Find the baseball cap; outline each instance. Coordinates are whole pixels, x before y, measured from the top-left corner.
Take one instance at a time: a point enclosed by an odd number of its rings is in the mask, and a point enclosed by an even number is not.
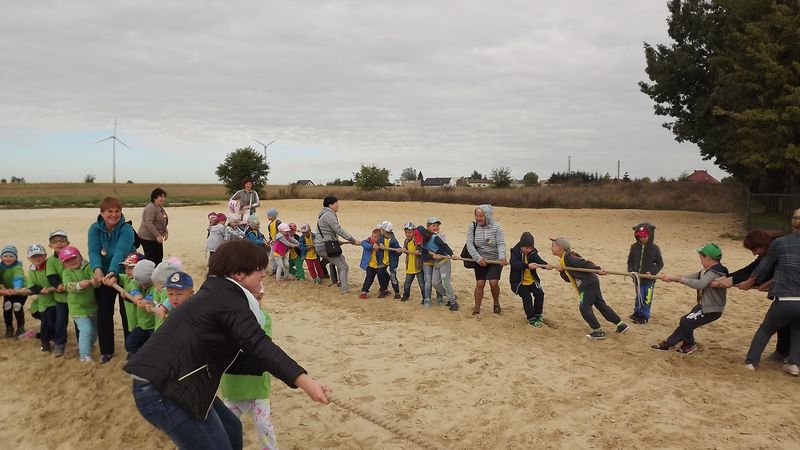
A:
[[[385,221],[380,224],[380,228],[384,231],[388,232],[392,232],[393,230],[393,225],[392,223],[388,221]]]
[[[291,230],[290,225],[286,223],[282,223],[278,226],[278,230],[282,232],[286,232]]]
[[[223,222],[223,223],[227,221],[227,217],[225,214],[221,213],[217,213],[216,216],[216,220],[219,222]]]
[[[437,223],[441,224],[442,223],[440,219],[436,216],[431,216],[427,219],[427,223],[428,225],[432,224]]]
[[[705,255],[715,260],[720,260],[722,256],[722,250],[717,244],[713,243],[707,243],[702,247],[697,249],[697,252]]]
[[[300,231],[304,233],[310,231],[310,225],[306,223],[300,227]]]
[[[80,256],[80,251],[76,247],[72,246],[68,246],[63,249],[59,252],[59,259],[63,262],[67,261],[76,257]]]
[[[37,244],[32,244],[27,250],[27,255],[29,258],[35,255],[45,255],[47,254],[46,250],[43,245]]]
[[[650,235],[649,229],[645,226],[644,225],[637,227],[634,233],[635,237],[645,237]]]
[[[554,242],[560,247],[564,249],[570,249],[571,247],[570,241],[565,237],[564,236],[560,236],[558,237],[554,237],[556,238],[550,237],[549,239]]]
[[[167,281],[164,285],[165,288],[184,289],[193,288],[193,281],[192,277],[188,274],[182,271],[178,271],[173,273],[167,277]]]
[[[67,238],[67,235],[65,231],[61,229],[59,229],[54,231],[49,234],[48,240],[51,240],[56,237],[62,237]]]
[[[407,222],[403,225],[403,229],[406,230],[413,230],[417,227],[411,222]]]
[[[126,257],[124,261],[123,260],[123,265],[130,267],[134,267],[140,260],[144,259],[144,255],[141,254],[137,252],[133,252],[126,256]]]
[[[209,212],[207,217],[209,218],[207,219],[216,218],[217,214],[218,213],[211,211],[213,212]]]

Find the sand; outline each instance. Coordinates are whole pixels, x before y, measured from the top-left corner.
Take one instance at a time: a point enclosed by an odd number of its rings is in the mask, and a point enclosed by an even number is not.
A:
[[[574,291],[553,272],[542,273],[548,327],[534,329],[526,324],[520,300],[508,289],[508,269],[503,270],[500,316],[484,306],[481,316],[470,315],[474,275],[456,263],[453,278],[463,310],[453,313],[442,307],[422,308],[416,288],[410,302],[356,298],[364,274],[357,267],[361,249],[346,246],[353,294],[343,297],[336,288],[294,281],[280,286],[268,279],[264,304],[273,315],[275,340],[314,375],[331,383],[337,395],[357,402],[361,407],[450,448],[724,448],[799,448],[798,379],[784,374],[777,363],[764,361],[756,374],[743,371],[742,362],[749,343],[769,304],[763,293],[732,290],[724,317],[695,333],[702,349],[690,356],[652,350],[648,345],[667,336],[694,302],[695,292],[679,284],[657,284],[651,323],[602,341],[588,342]],[[79,363],[71,327],[67,353],[61,360],[39,352],[37,341],[0,340],[0,448],[171,448],[171,443],[140,417],[130,396],[130,380],[121,369],[124,362],[121,329],[117,334],[119,354],[109,365]],[[732,215],[664,211],[521,209],[496,208],[495,216],[503,225],[510,248],[524,230],[533,231],[544,259],[553,261],[546,236],[561,234],[571,237],[576,250],[609,270],[624,270],[634,223],[648,219],[657,225],[656,239],[666,260],[665,272],[681,274],[700,269],[694,249],[708,241],[720,242],[728,268],[737,269],[754,258],[738,243],[722,236],[742,234],[740,221]],[[412,449],[415,445],[336,406],[313,404],[304,394],[273,382],[273,418],[281,449],[325,448]],[[365,238],[374,224],[389,219],[397,225],[438,214],[451,246],[460,251],[472,209],[462,205],[342,201],[340,215],[343,226],[359,238]],[[86,232],[97,211],[88,209],[0,211],[1,241],[23,248],[34,242],[46,243],[47,232],[63,227],[79,248],[86,249]],[[170,208],[170,236],[165,253],[181,257],[196,278],[203,274],[206,213],[214,207]],[[605,298],[625,318],[632,312],[633,288],[629,279],[608,275],[601,280]],[[284,221],[313,222],[321,202],[317,200],[272,201]],[[255,448],[254,427],[245,419],[246,447]],[[127,209],[123,212],[138,225],[141,209]],[[38,323],[28,316],[29,329]]]

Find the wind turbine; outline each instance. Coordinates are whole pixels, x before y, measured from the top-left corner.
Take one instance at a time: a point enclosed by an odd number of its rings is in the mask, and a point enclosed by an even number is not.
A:
[[[109,140],[112,140],[112,165],[113,163],[112,170],[112,184],[116,183],[115,145],[117,141],[118,142],[127,148],[131,148],[116,137],[117,121],[115,117],[114,133],[110,136],[106,138],[100,140],[96,142],[96,144],[102,142]]]
[[[263,146],[264,150],[264,159],[266,164],[267,162],[267,147],[279,139],[277,138],[273,139],[273,140],[266,144],[254,138],[252,138],[254,141]]]

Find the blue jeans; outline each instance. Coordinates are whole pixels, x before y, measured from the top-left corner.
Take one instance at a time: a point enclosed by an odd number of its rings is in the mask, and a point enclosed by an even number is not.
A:
[[[74,320],[79,332],[78,343],[80,357],[84,357],[88,356],[91,357],[92,347],[97,337],[97,331],[96,316],[94,315],[86,316],[74,317]]]
[[[635,315],[649,319],[651,315],[651,309],[655,282],[653,281],[642,280],[638,288],[634,288],[637,290],[637,295],[634,307],[634,313]]]
[[[179,449],[206,450],[239,450],[243,448],[242,424],[235,414],[229,410],[219,398],[215,398],[211,409],[205,420],[198,419],[165,397],[152,384],[134,380],[132,391],[137,408],[142,416],[151,424],[168,435],[168,436]]]
[[[145,330],[139,327],[137,327],[130,331],[128,336],[125,340],[125,348],[129,353],[134,354],[143,346],[153,333],[153,330]]]

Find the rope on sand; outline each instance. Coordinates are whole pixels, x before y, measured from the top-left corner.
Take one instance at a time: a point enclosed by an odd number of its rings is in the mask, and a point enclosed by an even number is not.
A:
[[[408,431],[382,417],[377,416],[365,410],[353,402],[339,398],[331,393],[326,393],[327,397],[329,401],[348,411],[389,431],[423,448],[431,450],[448,450],[447,448],[430,440],[421,434]]]

